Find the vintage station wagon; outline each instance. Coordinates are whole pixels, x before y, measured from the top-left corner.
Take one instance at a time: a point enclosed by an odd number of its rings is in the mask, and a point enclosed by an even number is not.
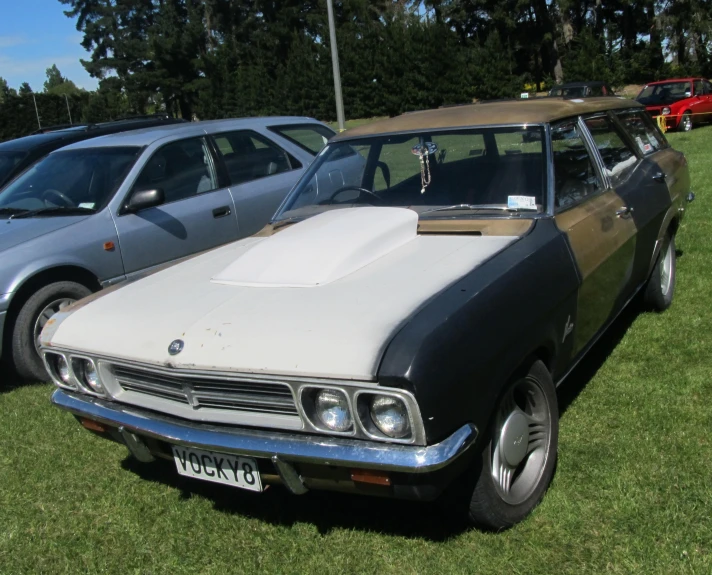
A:
[[[41,335],[44,361],[57,387],[51,402],[75,415],[86,429],[124,443],[138,460],[172,459],[179,474],[260,492],[268,484],[282,484],[295,495],[320,488],[416,499],[436,499],[446,488],[469,487],[466,509],[472,522],[488,528],[503,529],[523,519],[539,503],[554,473],[558,439],[557,387],[636,293],[649,307],[664,311],[671,303],[675,285],[675,240],[689,195],[689,174],[684,156],[671,148],[640,104],[609,97],[581,100],[548,99],[487,103],[411,113],[352,129],[331,138],[265,229],[253,236],[216,249],[113,291],[106,290],[56,314]],[[344,173],[336,160],[360,155],[361,169]]]

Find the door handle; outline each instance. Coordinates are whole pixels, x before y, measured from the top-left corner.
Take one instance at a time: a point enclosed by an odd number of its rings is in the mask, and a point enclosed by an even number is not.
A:
[[[617,217],[626,218],[632,215],[633,211],[634,211],[632,207],[627,206],[623,206],[615,212]]]
[[[231,213],[229,206],[221,206],[223,207],[219,207],[212,210],[213,217],[217,219],[218,218],[224,217],[230,215]]]
[[[661,183],[664,183],[666,179],[666,174],[663,172],[659,172],[654,175],[651,177],[655,180]]]

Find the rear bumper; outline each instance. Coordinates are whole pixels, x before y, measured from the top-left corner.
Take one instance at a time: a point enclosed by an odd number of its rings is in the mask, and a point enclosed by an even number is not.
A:
[[[477,430],[473,424],[466,424],[438,444],[427,446],[402,445],[341,438],[319,437],[311,435],[249,429],[190,422],[79,394],[56,389],[50,399],[53,404],[81,418],[86,418],[118,430],[130,451],[140,459],[149,452],[145,439],[222,453],[229,453],[271,460],[279,471],[283,483],[296,494],[303,487],[294,480],[298,475],[291,464],[304,465],[333,466],[343,468],[356,468],[408,474],[423,474],[437,471],[450,465],[471,447],[477,437]]]

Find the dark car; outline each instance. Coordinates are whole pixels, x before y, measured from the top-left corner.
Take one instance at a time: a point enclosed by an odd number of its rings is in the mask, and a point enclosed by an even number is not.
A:
[[[498,530],[524,519],[545,494],[557,460],[559,413],[557,387],[637,292],[655,310],[670,307],[675,287],[675,239],[691,183],[684,155],[672,149],[640,103],[617,98],[563,99],[546,98],[480,104],[413,113],[354,128],[333,137],[312,163],[266,229],[259,234],[212,251],[58,313],[41,332],[41,350],[56,386],[52,403],[78,416],[85,428],[122,442],[142,462],[162,457],[174,461],[176,473],[256,491],[277,482],[296,494],[312,489],[334,489],[381,496],[433,499],[458,478],[473,478],[461,509],[476,522]],[[364,159],[347,173],[339,162],[355,157]]]
[[[0,143],[0,187],[12,179],[38,160],[55,150],[73,143],[102,135],[169,124],[186,122],[185,120],[173,118],[167,115],[156,115],[136,118],[130,118],[102,123],[71,126],[58,126],[41,129],[30,135]]]
[[[553,96],[569,98],[594,97],[609,96],[615,96],[614,92],[605,82],[596,81],[590,82],[574,82],[557,85],[551,88],[548,95]]]

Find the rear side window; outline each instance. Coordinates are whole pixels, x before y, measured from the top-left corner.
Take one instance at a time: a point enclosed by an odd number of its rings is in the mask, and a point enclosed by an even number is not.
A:
[[[327,127],[317,124],[300,124],[294,125],[272,126],[267,129],[278,134],[314,156],[318,154],[328,141],[335,133]]]
[[[605,170],[614,186],[627,176],[629,170],[637,161],[637,157],[632,149],[624,141],[608,116],[598,116],[584,120],[592,136],[603,162]]]
[[[245,130],[218,134],[213,136],[219,152],[223,160],[232,184],[239,184],[290,171],[301,167],[300,163],[292,156],[273,142],[255,132]]]
[[[660,149],[666,147],[666,142],[662,134],[646,112],[640,111],[628,111],[619,112],[617,116],[619,120],[635,142],[642,154],[646,155],[651,154]]]
[[[579,131],[577,121],[572,119],[557,123],[552,125],[551,130],[552,149],[554,161],[555,185],[555,204],[557,211],[561,211],[580,202],[600,191],[603,187],[600,183],[591,158]]]

